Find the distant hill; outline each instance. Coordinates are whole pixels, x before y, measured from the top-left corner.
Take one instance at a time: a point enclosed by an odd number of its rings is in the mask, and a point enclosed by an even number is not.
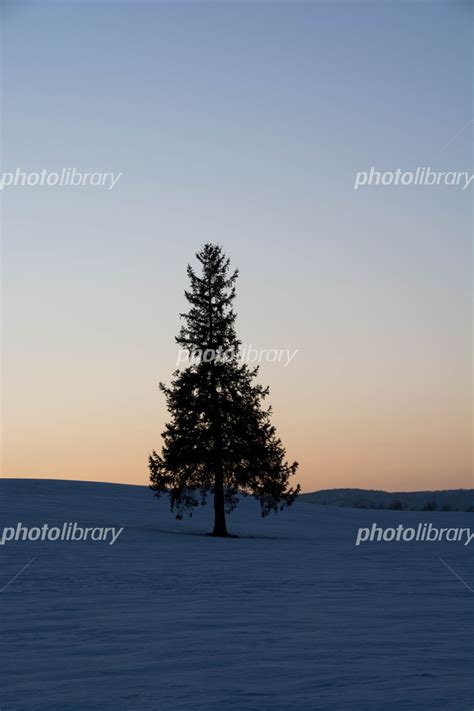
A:
[[[461,489],[409,492],[389,492],[381,490],[353,489],[327,489],[301,495],[301,500],[310,503],[343,507],[349,507],[367,509],[379,509],[441,511],[474,511],[474,489]]]

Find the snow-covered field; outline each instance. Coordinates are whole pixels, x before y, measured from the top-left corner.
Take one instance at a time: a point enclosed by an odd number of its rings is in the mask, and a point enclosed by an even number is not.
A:
[[[458,543],[370,543],[354,546],[357,529],[375,522],[387,526],[431,521],[438,526],[474,526],[473,513],[376,511],[330,508],[301,502],[285,512],[261,520],[254,502],[246,499],[230,518],[230,529],[241,538],[221,540],[200,535],[211,529],[211,507],[201,508],[191,520],[177,522],[168,511],[166,500],[157,501],[146,488],[63,481],[4,480],[0,482],[0,529],[8,525],[77,522],[85,526],[126,526],[114,546],[101,542],[13,542],[0,546],[0,590],[34,557],[33,561],[0,595],[2,611],[0,711],[44,710],[234,711],[367,711],[412,710],[469,711],[473,709],[474,593],[439,560],[439,556],[474,590],[473,543],[468,547]]]

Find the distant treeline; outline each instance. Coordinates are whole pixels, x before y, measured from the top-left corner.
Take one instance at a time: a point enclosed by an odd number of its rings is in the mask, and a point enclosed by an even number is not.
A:
[[[302,500],[311,503],[344,507],[371,509],[411,510],[422,511],[465,511],[474,512],[474,489],[460,489],[433,491],[405,492],[388,492],[380,490],[352,489],[329,489],[301,495]]]

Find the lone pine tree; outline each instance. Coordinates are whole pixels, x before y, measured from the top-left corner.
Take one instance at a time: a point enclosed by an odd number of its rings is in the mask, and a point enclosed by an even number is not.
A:
[[[184,321],[176,341],[191,357],[186,368],[174,372],[170,388],[160,382],[160,389],[164,392],[171,418],[162,435],[164,441],[161,456],[154,451],[149,458],[150,486],[156,496],[167,494],[178,519],[185,513],[192,515],[193,508],[206,502],[208,494],[213,494],[215,518],[213,536],[227,536],[225,513],[230,513],[238,503],[238,494],[252,495],[260,502],[262,516],[292,504],[301,488],[289,488],[289,477],[295,473],[298,464],[285,462],[285,451],[270,421],[272,409],[261,406],[269,390],[254,381],[259,367],[250,368],[239,360],[240,341],[236,337],[234,325],[236,316],[232,306],[236,294],[235,283],[239,272],[229,273],[229,262],[219,245],[207,243],[196,255],[202,267],[202,274],[198,276],[190,265],[187,269],[191,287],[184,293],[190,306],[189,312],[179,315]]]

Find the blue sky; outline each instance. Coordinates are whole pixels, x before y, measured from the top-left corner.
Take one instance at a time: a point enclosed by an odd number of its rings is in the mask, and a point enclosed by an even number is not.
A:
[[[471,270],[472,190],[421,187],[353,189],[355,172],[369,167],[472,171],[472,13],[469,2],[42,2],[3,2],[3,169],[110,171],[123,174],[113,191],[95,188],[13,188],[3,193],[5,473],[146,483],[146,452],[157,446],[166,415],[156,383],[168,379],[174,366],[179,312],[184,309],[185,265],[204,241],[220,241],[240,271],[238,304],[240,339],[263,348],[286,347],[300,350],[290,367],[262,366],[261,379],[270,384],[277,426],[291,458],[299,458],[304,489],[332,486],[376,486],[395,489],[470,485],[471,480],[470,419]]]

